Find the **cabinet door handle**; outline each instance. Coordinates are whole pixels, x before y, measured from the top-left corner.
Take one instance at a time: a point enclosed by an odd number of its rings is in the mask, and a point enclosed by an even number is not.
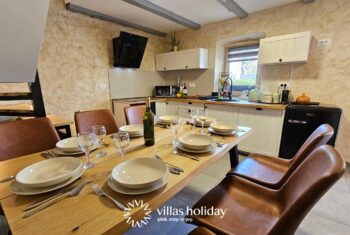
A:
[[[308,123],[306,121],[298,120],[289,119],[288,122],[288,123],[295,124],[303,124],[304,125]]]
[[[256,108],[256,110],[260,111],[264,110],[261,108]]]
[[[187,68],[188,68],[187,64],[186,67]]]
[[[166,70],[166,67],[162,68],[165,70]]]
[[[284,61],[280,58],[279,61],[280,62]]]
[[[188,102],[189,105],[193,104],[191,103],[193,102]]]

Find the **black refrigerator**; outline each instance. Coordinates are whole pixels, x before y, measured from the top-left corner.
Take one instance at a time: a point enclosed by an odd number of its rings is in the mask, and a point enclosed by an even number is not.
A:
[[[286,108],[281,139],[279,154],[279,158],[285,158],[289,159],[293,157],[305,141],[311,134],[316,128],[322,124],[326,123],[330,125],[334,128],[334,133],[333,137],[329,140],[328,144],[334,146],[338,130],[339,124],[340,119],[342,111],[339,107],[327,105],[303,105],[289,104]]]

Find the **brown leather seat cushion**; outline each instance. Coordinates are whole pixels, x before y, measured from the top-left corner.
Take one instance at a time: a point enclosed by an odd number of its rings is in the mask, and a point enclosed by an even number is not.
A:
[[[196,228],[189,233],[187,234],[190,235],[216,235],[215,233],[208,229],[204,227],[198,227]]]
[[[32,119],[12,121],[4,122],[0,123],[0,161],[22,156],[46,150],[54,148],[56,144],[60,139],[54,127],[51,122],[48,118],[32,118]]]

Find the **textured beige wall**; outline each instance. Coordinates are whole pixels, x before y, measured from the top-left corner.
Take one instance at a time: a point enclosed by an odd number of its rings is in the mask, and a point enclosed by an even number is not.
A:
[[[155,71],[155,54],[162,51],[165,39],[136,30],[96,19],[76,13],[69,12],[65,8],[63,0],[51,0],[49,10],[39,61],[39,70],[40,78],[45,105],[47,113],[51,113],[72,119],[75,111],[102,108],[111,108],[108,85],[108,69],[111,67],[113,59],[112,50],[112,38],[118,36],[121,30],[149,37],[148,42],[140,69],[150,71]],[[0,92],[6,92],[20,90],[25,90],[26,86],[22,84],[0,84]],[[99,83],[104,83],[108,87],[104,91],[99,89]],[[130,85],[126,82],[120,85],[127,86]]]
[[[242,20],[234,19],[219,22],[203,26],[200,30],[196,31],[190,30],[181,31],[177,33],[182,42],[181,49],[186,49],[196,47],[201,47],[208,48],[210,57],[209,64],[212,69],[216,59],[222,58],[215,58],[217,41],[239,35],[249,34],[259,32],[264,32],[269,36],[274,36],[311,30],[316,38],[331,38],[333,43],[331,47],[321,49],[313,47],[311,51],[309,64],[298,64],[293,66],[290,87],[294,96],[298,96],[301,92],[305,92],[310,96],[312,100],[337,105],[343,109],[343,115],[336,145],[337,148],[348,161],[350,161],[350,146],[348,142],[350,138],[350,104],[349,100],[350,76],[350,51],[349,47],[350,37],[350,0],[318,0],[314,3],[310,4],[303,4],[299,2],[250,14],[248,18]],[[276,65],[272,66],[265,66],[263,72],[262,88],[275,90],[281,81],[288,81],[291,69],[290,65]],[[214,87],[214,78],[217,74],[212,77],[207,77],[207,85]]]

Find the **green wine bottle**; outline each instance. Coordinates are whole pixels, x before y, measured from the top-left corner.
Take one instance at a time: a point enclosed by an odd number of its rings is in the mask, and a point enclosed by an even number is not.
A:
[[[144,140],[145,146],[150,146],[154,145],[155,141],[154,132],[154,115],[151,110],[150,105],[150,98],[149,96],[146,100],[146,110],[143,117],[144,136]]]

